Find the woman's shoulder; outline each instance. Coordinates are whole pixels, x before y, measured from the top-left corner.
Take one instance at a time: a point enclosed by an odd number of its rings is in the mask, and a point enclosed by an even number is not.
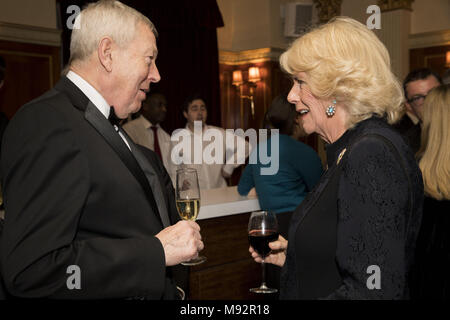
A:
[[[365,167],[369,169],[377,167],[384,171],[388,168],[394,168],[394,170],[401,170],[401,168],[409,172],[419,170],[415,159],[412,153],[407,146],[403,146],[401,142],[397,141],[389,134],[384,134],[385,132],[370,131],[362,133],[351,140],[345,150],[346,166],[348,167],[352,167],[356,166]]]
[[[387,124],[374,123],[376,124],[368,126],[354,135],[349,142],[345,156],[345,164],[343,168],[347,176],[353,176],[357,179],[366,178],[368,183],[372,184],[381,183],[387,189],[392,190],[393,186],[397,184],[397,187],[410,185],[411,190],[414,194],[414,199],[420,200],[423,195],[423,184],[420,170],[412,151],[394,129]],[[398,188],[397,192],[401,192]]]
[[[424,212],[429,211],[434,211],[434,212],[438,211],[443,213],[450,214],[450,199],[446,199],[438,200],[432,197],[426,196],[424,198],[424,204],[423,209],[424,207]]]
[[[399,156],[408,163],[412,164],[416,164],[416,160],[412,151],[398,132],[383,119],[373,117],[373,118],[364,121],[359,125],[357,127],[349,142],[350,149],[363,149],[370,154],[374,154],[387,152],[386,157],[394,155],[397,157]]]

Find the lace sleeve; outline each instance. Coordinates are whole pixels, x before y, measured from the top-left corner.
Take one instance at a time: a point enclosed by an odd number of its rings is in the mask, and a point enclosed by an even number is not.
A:
[[[363,138],[357,142],[342,161],[343,168],[339,183],[338,196],[338,215],[336,261],[342,280],[342,285],[326,298],[331,299],[402,299],[406,283],[405,251],[406,233],[406,224],[408,205],[408,181],[403,169],[392,149],[381,139],[369,136]]]

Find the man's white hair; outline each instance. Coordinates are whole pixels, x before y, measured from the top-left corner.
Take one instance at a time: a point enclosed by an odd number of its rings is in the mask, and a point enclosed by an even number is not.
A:
[[[157,38],[157,32],[152,22],[145,16],[136,10],[116,0],[102,0],[87,5],[76,18],[75,23],[79,28],[73,28],[71,37],[69,66],[77,62],[83,62],[97,49],[101,39],[106,36],[110,38],[121,47],[125,46],[134,38],[136,31],[138,25],[142,23],[148,26]]]

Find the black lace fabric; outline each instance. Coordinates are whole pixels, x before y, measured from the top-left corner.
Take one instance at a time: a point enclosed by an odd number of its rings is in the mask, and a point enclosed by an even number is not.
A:
[[[287,259],[282,271],[280,299],[296,299],[300,297],[326,299],[404,299],[409,297],[408,276],[414,256],[414,250],[421,219],[423,196],[423,186],[420,172],[413,155],[400,136],[382,119],[373,117],[360,123],[354,128],[348,131],[337,141],[327,147],[328,164],[329,168],[316,187],[295,212],[291,222]],[[297,232],[304,232],[305,224],[309,219],[305,219],[311,212],[316,213],[322,210],[334,210],[333,214],[337,216],[336,224],[330,227],[321,227],[320,221],[316,221],[315,225],[309,224],[307,228],[324,235],[334,232],[337,237],[327,245],[334,247],[334,267],[339,275],[338,286],[330,285],[328,293],[321,296],[298,294],[309,290],[314,291],[313,285],[309,288],[302,287],[302,283],[309,283],[304,279],[313,276],[301,271],[303,262],[295,258],[303,255],[304,247],[295,242]],[[370,284],[374,272],[372,268],[379,270],[380,288],[374,288]],[[335,192],[336,194],[324,199],[337,199],[335,204],[320,202],[324,197],[323,192]],[[331,188],[326,186],[333,181],[339,181]],[[316,264],[320,267],[321,260],[317,259]],[[310,257],[315,260],[316,254]]]

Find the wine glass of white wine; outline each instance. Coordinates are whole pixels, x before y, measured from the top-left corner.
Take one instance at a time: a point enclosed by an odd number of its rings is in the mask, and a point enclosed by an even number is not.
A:
[[[176,206],[181,219],[195,221],[197,218],[200,208],[200,191],[197,172],[194,168],[183,168],[176,171]],[[198,257],[182,263],[184,265],[191,266],[200,264],[208,260],[203,256],[198,256]]]

